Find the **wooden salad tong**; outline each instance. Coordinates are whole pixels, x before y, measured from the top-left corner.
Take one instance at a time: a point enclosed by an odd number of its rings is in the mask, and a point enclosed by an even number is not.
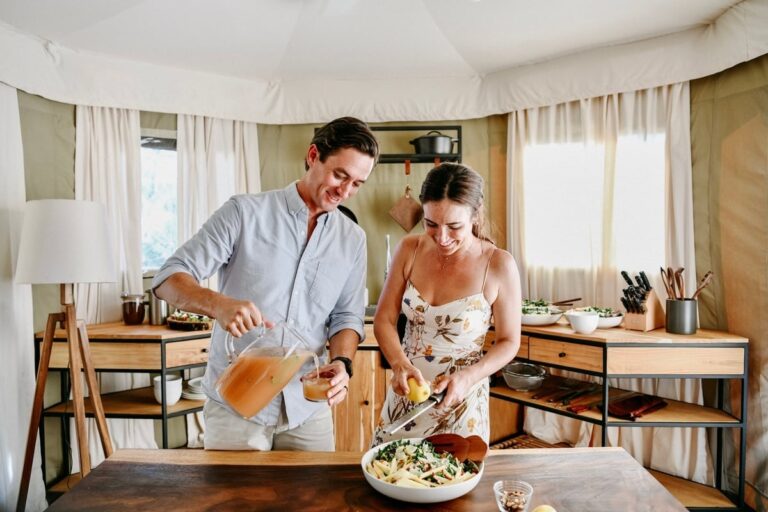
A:
[[[460,461],[470,460],[474,462],[480,462],[484,460],[488,452],[488,445],[480,436],[474,435],[466,437],[453,433],[444,433],[440,434],[435,434],[424,439],[433,444],[436,452],[444,451],[452,454]]]

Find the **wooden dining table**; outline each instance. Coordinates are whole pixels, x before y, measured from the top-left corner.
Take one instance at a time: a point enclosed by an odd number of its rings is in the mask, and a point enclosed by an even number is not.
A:
[[[682,511],[687,510],[634,459],[622,448],[564,448],[545,449],[492,450],[486,459],[484,473],[476,488],[466,495],[451,501],[433,504],[414,504],[397,501],[378,493],[365,481],[360,464],[362,454],[353,452],[233,452],[184,449],[166,450],[118,450],[67,493],[52,504],[50,511],[126,510],[134,512],[156,510],[210,511],[290,510],[303,511],[403,511],[418,510],[463,511],[492,511],[497,509],[492,488],[495,481],[506,479],[524,480],[533,486],[534,492],[529,512],[538,505],[549,504],[559,512]]]

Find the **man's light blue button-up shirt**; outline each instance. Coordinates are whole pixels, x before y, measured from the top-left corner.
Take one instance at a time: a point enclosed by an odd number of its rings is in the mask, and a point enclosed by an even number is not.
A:
[[[153,290],[175,272],[186,272],[200,281],[219,271],[219,290],[227,296],[253,302],[267,319],[274,322],[286,322],[300,332],[318,355],[324,354],[327,340],[343,329],[352,329],[364,340],[364,295],[367,259],[365,235],[363,230],[343,214],[335,210],[320,216],[311,237],[307,241],[308,209],[298,193],[297,186],[294,182],[286,188],[259,194],[234,196],[212,215],[200,230],[168,259],[153,279]],[[273,401],[250,420],[263,425],[277,425],[284,402],[289,429],[297,427],[326,404],[304,400],[299,376],[315,367],[310,360]],[[213,332],[204,384],[207,397],[220,403],[225,403],[216,391],[216,382],[228,363],[224,341],[226,332],[217,325]],[[257,334],[250,332],[236,343],[244,348]]]

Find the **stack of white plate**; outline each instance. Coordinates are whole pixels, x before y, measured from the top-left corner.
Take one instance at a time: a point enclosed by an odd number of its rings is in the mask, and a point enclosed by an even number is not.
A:
[[[199,377],[188,380],[186,385],[182,391],[182,397],[189,400],[205,400],[206,396],[203,391],[202,386],[202,377]]]

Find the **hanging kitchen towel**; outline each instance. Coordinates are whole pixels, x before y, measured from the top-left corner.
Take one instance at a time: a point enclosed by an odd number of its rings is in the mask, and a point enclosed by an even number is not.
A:
[[[389,214],[406,232],[410,232],[420,221],[423,215],[421,204],[410,195],[411,190],[410,186],[406,186],[404,196],[399,199],[394,206],[390,209]]]

